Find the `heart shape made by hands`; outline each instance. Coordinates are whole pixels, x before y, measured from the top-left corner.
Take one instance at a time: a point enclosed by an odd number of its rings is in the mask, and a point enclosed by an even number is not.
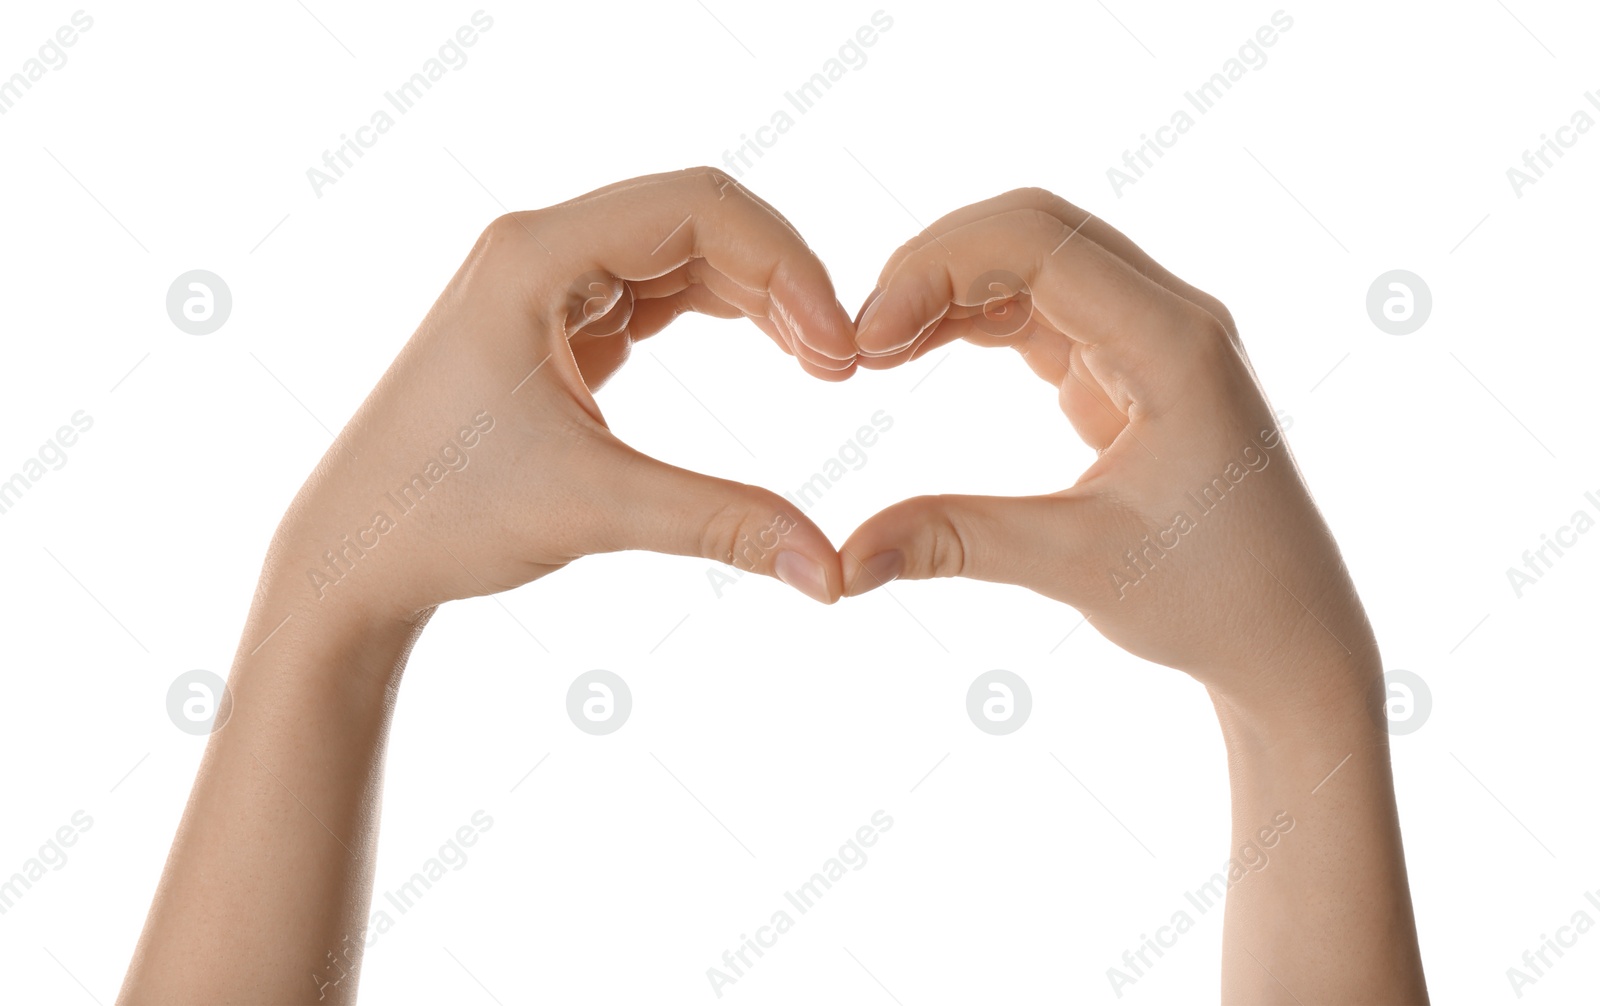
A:
[[[824,269],[777,268],[760,294],[699,259],[662,277],[623,281],[608,271],[582,275],[569,293],[569,333],[575,364],[590,388],[596,388],[626,359],[628,342],[654,334],[686,309],[723,317],[747,316],[813,376],[840,381],[858,369],[892,368],[956,340],[1015,349],[1034,372],[1057,389],[1061,409],[1078,434],[1100,456],[1068,489],[1038,497],[922,496],[896,503],[867,520],[836,550],[805,516],[761,489],[766,508],[736,507],[734,524],[717,532],[722,562],[771,574],[826,602],[863,593],[894,579],[960,576],[1021,585],[1076,607],[1113,641],[1155,662],[1228,674],[1247,664],[1237,634],[1211,638],[1246,610],[1304,617],[1300,598],[1326,588],[1302,565],[1291,570],[1290,548],[1309,548],[1323,570],[1339,562],[1287,453],[1279,427],[1244,353],[1232,317],[1219,301],[1174,276],[1108,223],[1044,190],[1022,189],[957,210],[918,234],[889,257],[871,294],[847,326]],[[1333,619],[1322,645],[1365,638],[1366,625]]]

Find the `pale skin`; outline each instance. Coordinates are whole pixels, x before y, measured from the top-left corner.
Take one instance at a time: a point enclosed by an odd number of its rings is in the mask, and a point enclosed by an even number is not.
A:
[[[211,738],[120,996],[119,1003],[354,1002],[375,857],[386,734],[408,652],[438,604],[524,585],[588,554],[636,549],[709,558],[775,577],[827,604],[898,578],[959,575],[1023,585],[1077,608],[1107,637],[1135,654],[1189,672],[1210,689],[1228,745],[1236,851],[1287,810],[1297,823],[1268,867],[1228,891],[1222,997],[1231,1002],[1426,1002],[1376,684],[1382,671],[1373,634],[1336,548],[1280,438],[1256,452],[1266,458],[1141,573],[1121,556],[1168,527],[1186,492],[1206,484],[1275,424],[1223,306],[1172,277],[1111,228],[1043,191],[1022,190],[952,213],[898,251],[880,275],[881,296],[857,326],[838,302],[827,272],[787,220],[720,171],[696,169],[621,182],[552,208],[503,216],[487,229],[416,332],[308,479],[274,536],[230,675],[231,717]],[[1064,413],[1101,458],[1068,491],[1036,499],[925,496],[873,516],[839,549],[805,516],[775,493],[674,468],[636,452],[611,434],[591,393],[624,363],[630,345],[690,311],[751,320],[814,377],[832,380],[899,363],[953,338],[1013,347],[1060,392]],[[445,444],[455,450],[422,502],[377,530],[373,513]],[[974,301],[972,282],[995,269],[1017,276],[1029,294],[994,286]],[[352,540],[362,554],[328,564]]]
[[[953,212],[901,248],[886,265],[857,332],[864,367],[889,367],[955,338],[1015,348],[1037,374],[1057,388],[1063,413],[1099,457],[1071,488],[1041,498],[923,497],[902,502],[868,519],[842,546],[847,595],[860,594],[893,577],[963,576],[1021,585],[1077,608],[1106,637],[1135,655],[1185,671],[1208,687],[1230,756],[1234,858],[1285,810],[1297,824],[1265,870],[1251,873],[1227,894],[1222,999],[1229,1003],[1418,1003],[1427,1001],[1394,798],[1377,642],[1338,550],[1287,450],[1225,306],[1168,273],[1113,227],[1045,191],[1020,190]],[[982,283],[998,271],[1012,283]],[[1219,502],[1196,498],[1208,486]]]

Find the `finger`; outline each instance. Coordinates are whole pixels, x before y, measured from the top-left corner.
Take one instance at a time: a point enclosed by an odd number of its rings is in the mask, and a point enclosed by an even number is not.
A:
[[[901,246],[885,264],[882,276],[889,276],[903,259],[951,231],[986,217],[1019,210],[1036,210],[1049,213],[1078,235],[1088,239],[1120,258],[1142,275],[1178,296],[1195,303],[1223,322],[1236,337],[1237,332],[1230,314],[1220,301],[1171,273],[1128,237],[1106,221],[1045,189],[1032,187],[1017,189],[958,209],[942,217]]]
[[[626,362],[631,354],[631,342],[626,336],[592,337],[580,335],[570,341],[571,353],[583,382],[591,394],[599,391],[604,385]]]
[[[962,321],[947,317],[924,330],[910,346],[889,353],[876,355],[862,354],[858,359],[859,365],[865,369],[880,370],[891,369],[917,359],[940,347],[961,339],[964,333],[974,330]]]
[[[656,335],[682,314],[693,312],[721,318],[743,317],[742,312],[724,303],[702,287],[690,287],[669,295],[633,301],[625,327],[609,334],[591,334],[591,325],[569,337],[568,342],[590,389],[598,390],[597,379],[603,381],[628,358],[632,343]],[[765,319],[754,319],[756,323],[780,349],[793,355],[793,351],[782,335]],[[594,325],[611,327],[610,314]]]
[[[839,302],[826,269],[787,221],[720,170],[703,168],[640,179],[598,191],[544,211],[520,215],[503,228],[509,239],[526,242],[528,230],[563,267],[555,272],[575,276],[599,269],[628,280],[650,280],[698,258],[761,300],[767,314],[808,347],[833,360],[852,360],[855,354],[853,325]]]
[[[994,300],[981,306],[967,307],[951,304],[942,318],[924,329],[909,346],[884,352],[860,352],[859,363],[869,369],[889,369],[919,357],[936,348],[957,341],[965,341],[983,347],[1006,347],[1021,350],[1040,329],[1040,320],[1032,309],[1031,298],[1026,296],[999,305]]]
[[[626,334],[635,340],[648,338],[664,330],[678,315],[693,312],[720,318],[743,318],[743,312],[722,300],[704,286],[688,286],[681,290],[664,296],[641,297],[636,304]]]
[[[577,204],[601,195],[649,184],[660,179],[686,173],[685,172],[667,172],[621,180],[593,190],[559,205],[563,206]],[[799,231],[779,210],[747,188],[745,193],[764,207],[782,224],[799,236]],[[708,171],[713,169],[699,167],[688,171]],[[730,184],[738,184],[730,179]]]
[[[637,285],[614,280],[623,292],[608,311],[603,306],[616,293],[608,293],[612,280],[593,282],[594,293],[584,314],[592,316],[573,330],[566,340],[584,383],[591,393],[599,390],[629,358],[633,341],[655,334],[683,312],[694,311],[720,317],[741,317],[741,312],[719,300],[703,287],[689,286],[669,295],[652,299],[639,299]]]
[[[1032,308],[1031,295],[1024,285],[1008,282],[1014,278],[987,275],[981,278],[981,302],[970,306],[959,304],[948,305],[942,318],[920,334],[910,347],[882,352],[861,351],[861,364],[872,369],[888,369],[915,358],[936,347],[960,340],[987,347],[1006,346],[1017,348],[1031,336],[1040,323]],[[882,292],[879,286],[865,300],[855,319],[859,333],[862,320]],[[895,261],[903,261],[904,253],[897,251]],[[1010,290],[1011,285],[1025,287],[1019,290]],[[884,275],[892,275],[894,270],[888,269]]]
[[[954,495],[916,497],[894,504],[865,521],[840,548],[846,596],[856,596],[896,579],[922,579],[957,576],[1025,586],[1070,604],[1080,594],[1077,583],[1097,571],[1091,558],[1097,546],[1119,523],[1114,510],[1088,491],[1079,488],[1061,494],[1018,498]]]
[[[635,305],[635,294],[628,284],[614,280],[608,282],[596,278],[586,281],[587,293],[577,318],[568,327],[569,339],[583,337],[606,337],[619,334],[628,328]]]
[[[911,347],[883,356],[862,355],[859,362],[863,368],[876,370],[889,369],[922,357],[944,345],[959,341],[986,347],[1006,347],[1016,350],[1036,375],[1057,389],[1060,408],[1084,443],[1099,451],[1107,450],[1127,428],[1130,418],[1108,395],[1084,363],[1082,347],[1068,340],[1037,338],[1025,332],[1015,339],[996,338],[981,316],[960,319],[948,316],[924,332]]]
[[[691,309],[721,317],[747,316],[766,332],[774,334],[786,351],[798,358],[810,374],[832,380],[840,379],[854,368],[854,359],[836,360],[808,346],[786,327],[781,317],[769,317],[763,296],[745,289],[704,261],[695,259],[663,276],[627,284],[640,298],[657,297],[702,287],[731,310],[721,310],[709,300],[697,299]]]
[[[792,504],[766,489],[695,473],[659,461],[614,441],[614,457],[608,458],[597,490],[600,498],[593,551],[643,550],[706,558],[777,578],[815,600],[831,604],[841,596],[843,583],[838,554],[825,534]]]
[[[637,302],[623,341],[648,338],[666,328],[676,317],[691,311],[718,317],[741,317],[742,313],[718,299],[704,287],[692,286],[671,295]],[[854,361],[834,361],[814,356],[802,347],[798,353],[792,340],[767,318],[752,318],[752,322],[784,352],[799,356],[802,369],[812,376],[829,381],[838,381],[849,377],[855,368]],[[572,345],[581,365],[585,363],[584,342],[581,336],[572,339]],[[620,363],[625,356],[618,357],[612,350],[604,350],[603,354]]]
[[[928,326],[945,317],[951,305],[982,308],[988,276],[1008,275],[1015,286],[1026,288],[1036,324],[1017,329],[1040,352],[1052,352],[1066,361],[1075,344],[1083,349],[1088,367],[1126,415],[1137,398],[1148,408],[1162,391],[1175,393],[1196,353],[1210,349],[1224,335],[1217,318],[1145,277],[1094,242],[1077,237],[1061,221],[1043,211],[1013,210],[963,225],[904,257],[863,317],[857,339],[863,353],[887,354],[912,345]]]

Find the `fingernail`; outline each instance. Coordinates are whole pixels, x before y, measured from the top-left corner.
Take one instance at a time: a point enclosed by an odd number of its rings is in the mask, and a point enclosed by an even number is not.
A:
[[[861,309],[861,317],[856,318],[856,333],[861,333],[867,329],[867,321],[872,320],[872,315],[878,312],[878,305],[883,303],[883,289],[879,288],[872,291],[872,299],[867,300],[867,305]]]
[[[797,318],[775,309],[770,312],[769,316],[793,345],[803,345],[813,353],[835,363],[843,363],[844,367],[831,367],[825,369],[844,369],[854,361],[856,355],[853,345],[845,356],[839,356],[817,345],[808,336],[808,326],[800,324]]]
[[[904,555],[898,550],[890,550],[873,555],[860,564],[860,570],[847,587],[845,596],[856,596],[888,583],[900,576],[904,568]]]
[[[801,342],[814,356],[822,358],[813,361],[827,369],[836,370],[848,369],[855,361],[858,354],[853,348],[844,356],[839,356],[827,350],[820,348],[805,338],[803,334],[799,337]],[[830,367],[824,360],[836,365]]]
[[[796,340],[793,329],[781,311],[773,310],[768,312],[768,318],[788,344],[791,352],[796,348]]]
[[[927,331],[941,319],[936,319],[923,326],[923,328],[899,342],[892,345],[880,346],[870,350],[863,348],[859,350],[859,355],[873,358],[896,355],[914,347]]]
[[[797,552],[786,550],[778,553],[774,562],[774,572],[781,581],[812,598],[826,604],[832,601],[828,591],[824,572],[820,564]]]

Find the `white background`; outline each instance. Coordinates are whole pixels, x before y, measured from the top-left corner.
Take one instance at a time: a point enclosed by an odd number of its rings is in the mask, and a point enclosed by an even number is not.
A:
[[[1422,948],[1436,1002],[1515,1002],[1505,971],[1600,889],[1594,792],[1596,532],[1517,598],[1505,574],[1600,491],[1594,446],[1596,129],[1519,197],[1505,174],[1598,90],[1595,9],[1540,0],[1286,6],[1294,27],[1144,178],[1116,195],[1105,173],[1280,9],[1273,4],[1070,3],[883,7],[894,26],[741,180],[786,213],[827,263],[852,310],[897,245],[944,212],[1019,185],[1046,186],[1113,222],[1169,267],[1228,303],[1377,624],[1388,666],[1422,674],[1432,692],[1432,718],[1393,749]],[[476,47],[338,183],[316,196],[305,174],[479,10],[476,4],[263,2],[87,7],[94,27],[1,118],[0,479],[10,477],[78,409],[95,425],[0,521],[3,699],[0,875],[9,875],[80,808],[94,819],[69,856],[0,918],[0,998],[14,1002],[109,1003],[118,988],[204,745],[167,720],[167,686],[194,667],[226,673],[265,547],[282,509],[491,218],[644,173],[721,161],[880,9],[874,4],[497,4]],[[505,596],[453,604],[436,615],[408,667],[392,737],[376,890],[395,889],[479,808],[494,819],[463,868],[441,881],[366,954],[361,987],[367,1002],[714,1002],[706,973],[881,808],[894,828],[722,998],[746,1003],[1116,1002],[1106,974],[1228,856],[1227,774],[1215,719],[1198,685],[1109,646],[1067,609],[1019,589],[955,581],[906,583],[828,608],[754,576],[715,594],[705,561],[629,553],[593,559]],[[920,492],[1033,493],[1066,487],[1089,460],[1042,385],[1010,354],[960,347],[834,387],[807,378],[750,326],[692,318],[647,345],[599,399],[618,434],[670,462],[793,492],[880,408],[895,426],[810,513],[837,542],[879,507]],[[1208,914],[1123,999],[1191,1003],[1216,996],[1221,910]],[[591,667],[617,671],[633,688],[633,718],[610,737],[581,734],[565,716],[567,684]],[[966,719],[966,686],[992,667],[1013,669],[1032,685],[1034,714],[1017,734],[993,738]],[[178,332],[163,306],[172,279],[196,267],[219,273],[235,297],[229,322],[208,337]],[[1415,335],[1384,335],[1366,315],[1367,286],[1395,267],[1426,279],[1434,312]],[[36,2],[0,12],[0,76],[15,73],[77,8]],[[1600,977],[1600,934],[1585,935],[1523,999],[1591,1002]]]

